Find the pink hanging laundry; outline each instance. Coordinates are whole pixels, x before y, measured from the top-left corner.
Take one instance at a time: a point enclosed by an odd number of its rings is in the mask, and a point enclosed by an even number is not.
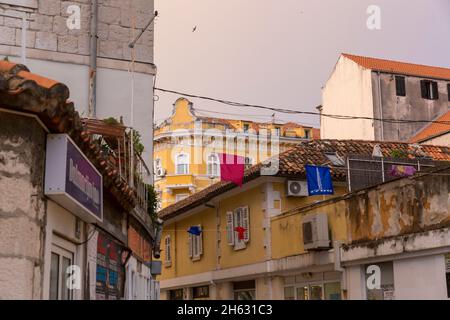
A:
[[[389,173],[391,176],[398,177],[407,177],[411,176],[415,174],[417,170],[412,166],[396,165],[392,165],[391,169]]]
[[[245,162],[245,158],[240,156],[234,155],[222,154],[218,154],[220,161],[221,181],[227,181],[232,182],[239,186],[242,186],[243,182]]]

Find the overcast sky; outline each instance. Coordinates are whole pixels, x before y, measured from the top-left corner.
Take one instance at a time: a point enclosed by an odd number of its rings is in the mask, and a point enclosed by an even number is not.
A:
[[[440,66],[450,67],[450,0],[155,0],[155,6],[159,13],[155,26],[155,62],[158,67],[157,86],[178,91],[242,102],[308,111],[316,111],[315,107],[321,103],[321,88],[329,76],[341,52]],[[195,108],[233,114],[240,114],[245,118],[257,121],[269,121],[271,112],[227,106],[200,100],[192,99]],[[160,120],[170,116],[172,105],[178,96],[158,92],[159,100],[155,105],[155,119]],[[369,30],[365,24],[369,16],[366,12],[368,5],[378,5],[381,9],[381,30]],[[319,122],[318,117],[292,116],[277,114],[276,119],[289,120],[317,126]],[[208,115],[236,118],[240,116],[203,113]]]

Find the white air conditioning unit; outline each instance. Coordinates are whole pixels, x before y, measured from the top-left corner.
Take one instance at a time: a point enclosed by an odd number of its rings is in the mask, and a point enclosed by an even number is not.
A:
[[[303,197],[308,196],[308,189],[306,181],[300,181],[288,180],[287,183],[287,195],[293,197]]]
[[[330,249],[330,242],[329,235],[327,213],[322,213],[304,217],[302,225],[303,235],[303,242],[305,250],[311,250]]]
[[[156,173],[157,176],[160,177],[164,177],[166,173],[166,170],[163,168],[157,168]]]

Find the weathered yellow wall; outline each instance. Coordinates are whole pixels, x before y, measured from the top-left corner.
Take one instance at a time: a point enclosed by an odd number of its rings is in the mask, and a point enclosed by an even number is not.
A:
[[[222,268],[226,268],[254,263],[263,261],[265,256],[264,247],[264,234],[262,222],[264,218],[263,210],[264,195],[260,186],[258,186],[241,194],[224,200],[220,202],[221,230],[221,246],[222,256],[220,262]],[[235,251],[234,247],[227,245],[226,228],[226,212],[231,211],[242,206],[249,206],[250,222],[249,221],[250,233],[250,240],[245,249]]]
[[[302,213],[297,212],[276,217],[271,220],[272,257],[274,259],[305,253],[303,245],[302,224],[305,215],[309,215],[319,213],[327,213],[329,227],[331,231],[331,241],[338,240],[345,240],[347,234],[345,208],[342,202],[338,202],[312,209]]]
[[[162,249],[164,249],[164,240],[166,235],[170,234],[172,243],[172,265],[169,267],[164,267],[165,256],[165,252],[162,252],[163,269],[161,279],[165,279],[214,270],[216,266],[216,235],[215,231],[216,221],[214,209],[207,209],[197,214],[186,218],[181,221],[164,226],[162,241]],[[200,260],[194,261],[189,257],[188,236],[187,230],[193,225],[201,225],[203,232],[203,254]]]
[[[348,240],[354,242],[363,242],[405,234],[421,232],[439,227],[445,227],[450,225],[449,204],[448,200],[450,181],[447,171],[444,175],[432,175],[414,179],[402,179],[370,189],[366,192],[356,194],[349,198],[341,201],[347,206],[347,219],[349,234]]]
[[[221,251],[220,268],[230,268],[266,261],[266,250],[264,246],[264,240],[265,232],[263,228],[265,216],[263,209],[265,198],[265,184],[262,184],[242,193],[220,201],[218,208],[220,217]],[[180,259],[170,268],[164,268],[162,279],[175,277],[175,268],[177,276],[216,270],[217,241],[216,230],[217,230],[215,209],[206,209],[179,222],[164,226],[164,234],[171,234],[173,244],[175,229],[177,236],[176,243],[177,253],[175,258]],[[302,242],[302,225],[303,213],[296,212],[283,214],[270,219],[272,250],[272,258],[275,259],[304,253]],[[227,244],[226,225],[226,213],[242,206],[249,206],[250,216],[250,240],[245,249],[237,250]],[[327,212],[333,240],[345,239],[346,231],[345,210],[332,204],[315,209],[307,214]],[[200,224],[207,226],[203,235],[204,255],[199,262],[191,262],[188,256],[187,235],[186,231],[190,226]],[[320,196],[316,197],[285,197],[285,183],[273,183],[274,190],[279,191],[282,197],[281,204],[283,212],[302,206],[306,206],[324,198]],[[335,187],[336,196],[345,193],[346,187]],[[174,252],[171,257],[175,257]]]

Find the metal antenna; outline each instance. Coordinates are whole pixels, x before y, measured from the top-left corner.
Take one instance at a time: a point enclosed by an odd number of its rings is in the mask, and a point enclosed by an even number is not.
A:
[[[146,30],[147,30],[154,20],[158,15],[158,11],[155,11],[154,15],[150,21],[141,31],[135,39],[135,40],[130,43],[129,46],[130,48],[134,48],[134,47],[136,43],[140,38]]]

